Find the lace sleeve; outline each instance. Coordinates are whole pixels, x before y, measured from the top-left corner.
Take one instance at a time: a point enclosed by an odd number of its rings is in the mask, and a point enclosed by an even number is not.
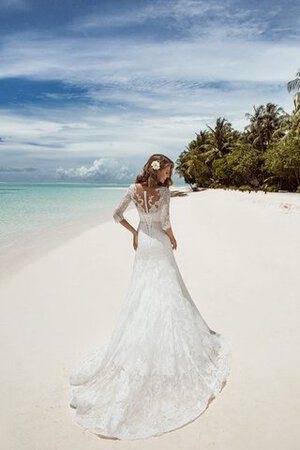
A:
[[[161,221],[162,227],[165,231],[166,229],[171,228],[170,217],[170,200],[171,194],[169,188],[165,188],[162,201],[161,216]]]
[[[125,195],[115,209],[113,213],[113,217],[114,221],[118,223],[119,222],[124,219],[123,213],[126,210],[130,203],[132,199],[131,194],[131,186],[133,185],[130,185]]]

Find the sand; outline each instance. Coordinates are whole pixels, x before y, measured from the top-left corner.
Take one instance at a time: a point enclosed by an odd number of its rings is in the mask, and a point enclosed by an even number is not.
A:
[[[83,429],[74,422],[75,411],[69,407],[68,388],[68,372],[90,351],[109,339],[128,286],[134,257],[131,233],[111,220],[83,232],[42,255],[3,281],[0,286],[1,318],[1,444],[7,450],[90,450],[94,449],[181,450],[258,450],[295,450],[300,448],[299,408],[300,352],[299,301],[300,284],[299,269],[300,245],[299,229],[300,217],[300,194],[278,194],[250,193],[209,189],[171,199],[171,220],[178,245],[175,256],[185,282],[199,310],[211,328],[223,334],[231,345],[233,356],[231,372],[225,388],[196,421],[179,430],[154,438],[132,441],[117,441],[101,439]],[[138,223],[137,212],[133,208],[124,215],[135,227]]]

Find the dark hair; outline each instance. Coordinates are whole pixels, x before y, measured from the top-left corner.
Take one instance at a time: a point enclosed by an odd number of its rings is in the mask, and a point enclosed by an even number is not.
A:
[[[148,187],[169,186],[173,185],[173,182],[171,178],[174,166],[174,162],[166,156],[162,154],[152,154],[146,163],[143,168],[143,172],[137,175],[135,183],[139,183],[143,185]],[[170,175],[163,183],[159,182],[157,178],[157,174],[158,170],[150,166],[153,161],[158,161],[160,164],[160,170],[165,168],[165,167],[170,165]]]

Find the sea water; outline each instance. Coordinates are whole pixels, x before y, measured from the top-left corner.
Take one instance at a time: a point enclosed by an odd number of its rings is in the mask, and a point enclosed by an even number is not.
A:
[[[0,273],[9,267],[23,257],[30,256],[42,249],[63,241],[67,238],[76,235],[81,231],[97,225],[111,219],[113,211],[126,192],[129,184],[119,185],[67,183],[44,183],[38,184],[22,183],[0,183]]]

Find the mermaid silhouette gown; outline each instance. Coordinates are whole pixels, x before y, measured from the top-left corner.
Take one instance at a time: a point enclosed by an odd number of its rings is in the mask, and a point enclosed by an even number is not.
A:
[[[177,429],[193,421],[206,410],[209,404],[224,387],[230,370],[231,360],[231,349],[223,336],[210,329],[194,303],[184,283],[174,257],[172,246],[165,230],[170,227],[170,189],[164,186],[145,191],[141,184],[131,184],[113,214],[114,221],[118,222],[124,218],[123,214],[132,200],[139,214],[138,241],[129,288],[118,317],[117,324],[108,343],[92,352],[70,373],[69,380],[71,392],[70,406],[76,409],[75,421],[86,430],[101,437],[131,440],[152,437]]]

